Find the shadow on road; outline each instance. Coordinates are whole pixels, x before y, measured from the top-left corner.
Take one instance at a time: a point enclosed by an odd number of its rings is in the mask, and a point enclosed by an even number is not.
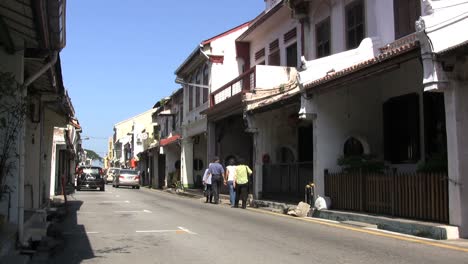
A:
[[[67,201],[67,208],[68,212],[66,217],[63,222],[58,225],[58,230],[63,236],[64,242],[65,244],[61,252],[57,252],[53,255],[48,263],[66,263],[73,264],[80,263],[84,260],[96,258],[92,248],[84,225],[79,225],[77,212],[79,211],[84,201],[75,200]]]

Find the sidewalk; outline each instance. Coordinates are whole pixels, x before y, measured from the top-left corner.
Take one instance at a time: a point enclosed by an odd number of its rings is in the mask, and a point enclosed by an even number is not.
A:
[[[323,210],[319,211],[315,210],[310,218],[329,220],[350,226],[368,228],[393,232],[425,238],[437,240],[443,240],[444,243],[450,244],[454,244],[458,246],[468,248],[468,239],[459,239],[458,234],[458,227],[436,223],[398,218],[387,217],[383,216],[331,210]],[[253,200],[251,206],[260,209],[282,214],[286,214],[288,210],[296,208],[297,204],[290,204],[279,202],[263,200]],[[184,193],[177,193],[177,194],[195,198],[204,199],[203,192],[201,189],[186,189]],[[229,195],[220,194],[221,204],[229,204]],[[166,189],[165,192],[176,193],[173,189]]]

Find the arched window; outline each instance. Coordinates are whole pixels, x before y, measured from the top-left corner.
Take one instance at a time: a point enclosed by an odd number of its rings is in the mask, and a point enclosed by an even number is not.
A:
[[[344,147],[344,155],[347,156],[359,156],[364,154],[364,148],[362,142],[357,139],[353,137],[351,137],[345,142]]]
[[[278,159],[279,163],[293,163],[295,160],[294,154],[292,150],[290,148],[286,147],[281,147],[278,151]]]

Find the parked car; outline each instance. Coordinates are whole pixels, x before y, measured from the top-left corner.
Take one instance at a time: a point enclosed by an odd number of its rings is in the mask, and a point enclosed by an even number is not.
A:
[[[99,188],[100,191],[105,191],[105,180],[103,176],[104,175],[103,171],[101,167],[93,166],[86,166],[82,167],[78,167],[77,171],[76,190],[79,191],[83,189],[95,189]]]
[[[136,170],[130,169],[120,169],[118,173],[114,179],[113,184],[112,186],[117,188],[120,186],[130,186],[133,188],[139,189],[140,187],[140,172]]]
[[[106,184],[108,183],[112,183],[113,181],[115,176],[118,175],[120,169],[118,168],[109,168],[105,177],[106,183]]]

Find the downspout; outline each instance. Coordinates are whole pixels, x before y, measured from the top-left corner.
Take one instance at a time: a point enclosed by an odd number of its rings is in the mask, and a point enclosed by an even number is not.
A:
[[[19,141],[19,168],[18,191],[18,240],[21,245],[25,245],[23,240],[24,238],[24,193],[25,171],[25,147],[26,127],[24,122],[23,122],[20,134]],[[25,80],[21,88],[21,95],[23,100],[27,99],[27,95],[28,86],[36,80],[56,63],[58,56],[58,52],[54,51],[51,55],[50,61],[45,65],[36,73],[31,76]],[[43,120],[40,121],[43,122]]]

